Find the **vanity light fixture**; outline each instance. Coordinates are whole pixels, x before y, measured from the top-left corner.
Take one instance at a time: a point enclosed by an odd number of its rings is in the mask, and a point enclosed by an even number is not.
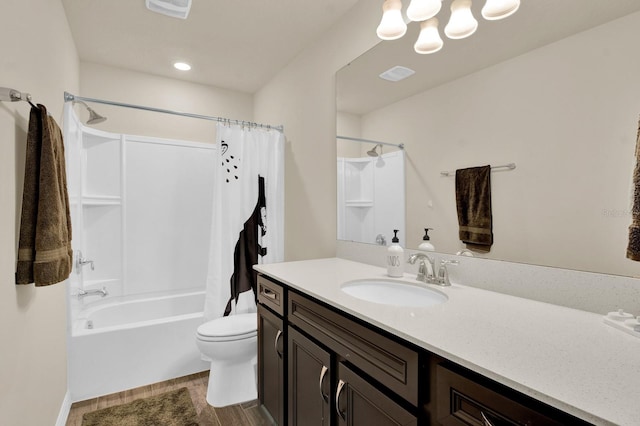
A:
[[[409,21],[419,22],[421,30],[413,49],[418,53],[423,54],[434,53],[442,49],[443,42],[438,29],[439,22],[436,16],[442,9],[442,0],[411,0],[406,12]],[[444,29],[445,35],[451,39],[462,39],[470,36],[477,30],[478,22],[473,15],[471,8],[473,0],[453,0],[450,6],[451,14],[448,22]],[[394,40],[402,37],[406,32],[407,25],[402,17],[402,5],[401,0],[384,0],[383,7],[383,15],[377,30],[378,37],[384,40]],[[516,12],[520,5],[520,0],[487,0],[481,12],[484,19],[489,20],[499,20],[510,16]]]
[[[379,38],[383,40],[393,40],[401,38],[407,32],[407,26],[403,19],[401,11],[402,7],[401,0],[385,0],[383,6],[383,15],[380,23],[376,31]]]
[[[472,0],[454,0],[451,5],[451,16],[449,21],[444,30],[447,37],[451,39],[458,39],[465,38],[473,34],[477,30],[478,24],[477,20],[474,17],[471,10]]]
[[[443,46],[443,41],[438,32],[438,18],[435,17],[428,20],[420,22],[421,30],[414,46],[415,51],[420,54],[430,54],[439,51]]]
[[[189,64],[182,62],[177,62],[173,64],[174,68],[175,68],[181,71],[188,71],[192,68],[191,67]]]

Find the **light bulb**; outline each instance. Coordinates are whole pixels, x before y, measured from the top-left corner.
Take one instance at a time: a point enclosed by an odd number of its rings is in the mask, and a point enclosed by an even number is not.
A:
[[[420,23],[421,30],[414,46],[415,53],[424,54],[429,54],[437,52],[443,47],[443,41],[440,36],[438,30],[438,26],[439,22],[437,18],[433,18]]]
[[[407,26],[402,16],[401,11],[402,5],[400,0],[385,0],[383,6],[383,15],[380,23],[376,31],[379,38],[383,40],[394,40],[402,37],[407,32]]]
[[[429,19],[433,17],[440,11],[442,4],[442,0],[412,0],[407,9],[407,16],[411,21],[418,22],[424,21]]]
[[[496,20],[503,19],[510,16],[515,13],[518,9],[520,5],[520,0],[487,0],[481,12],[482,16],[487,20]]]
[[[444,30],[447,37],[451,39],[461,39],[470,36],[476,31],[478,24],[477,20],[473,16],[471,9],[472,1],[470,0],[454,0],[451,6],[451,16],[449,21]]]

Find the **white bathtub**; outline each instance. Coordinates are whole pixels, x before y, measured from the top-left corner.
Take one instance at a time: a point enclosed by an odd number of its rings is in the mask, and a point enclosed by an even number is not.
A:
[[[79,313],[72,323],[69,346],[69,388],[72,401],[79,401],[207,370],[210,364],[202,361],[195,340],[196,329],[203,321],[204,291],[187,293],[108,303],[108,299]]]

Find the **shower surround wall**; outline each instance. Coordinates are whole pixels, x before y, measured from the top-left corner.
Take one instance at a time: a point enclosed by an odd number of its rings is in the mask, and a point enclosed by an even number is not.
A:
[[[76,254],[81,251],[84,258],[94,262],[95,270],[88,265],[75,269],[72,278],[71,293],[79,286],[85,290],[106,286],[111,296],[123,296],[143,293],[203,289],[206,277],[213,183],[214,145],[110,133],[83,126],[72,113],[66,130],[69,177],[69,189],[74,227],[73,247]],[[95,302],[95,297],[88,296],[83,299],[83,303]]]
[[[111,133],[82,126],[69,103],[65,107],[65,133],[72,220],[74,227],[73,249],[76,257],[82,252],[83,258],[94,262],[95,270],[88,264],[79,268],[75,265],[69,281],[70,310],[69,381],[72,400],[77,400],[141,385],[203,370],[207,366],[202,364],[193,336],[194,329],[201,322],[206,278],[213,191],[215,145]],[[92,312],[101,305],[126,304],[132,300],[166,298],[179,298],[188,292],[200,298],[199,309],[190,312],[190,321],[176,329],[174,308],[154,319],[161,326],[159,332],[148,333],[136,313],[124,319],[120,327],[130,336],[134,328],[135,338],[114,336],[118,331],[87,322]],[[143,382],[112,383],[114,373],[105,378],[94,375],[105,364],[118,366],[116,376],[126,381],[135,375]],[[110,293],[106,298],[95,294],[77,298],[78,291],[104,288]],[[194,344],[175,345],[176,339],[185,337]],[[84,387],[103,380],[108,388]],[[151,351],[152,347],[175,348],[167,351]],[[165,368],[153,368],[160,365],[156,362],[161,354]],[[126,346],[113,351],[116,341]],[[129,357],[134,350],[136,354],[136,363]],[[139,370],[146,368],[154,369],[143,374]],[[141,310],[146,309],[147,304],[139,304]],[[135,350],[131,345],[141,346]]]

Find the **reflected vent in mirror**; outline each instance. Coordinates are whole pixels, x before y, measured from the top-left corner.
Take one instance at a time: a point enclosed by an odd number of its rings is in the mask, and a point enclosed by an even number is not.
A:
[[[415,71],[409,68],[401,66],[395,66],[380,74],[379,77],[385,80],[395,82],[400,81],[409,77],[415,73]]]

